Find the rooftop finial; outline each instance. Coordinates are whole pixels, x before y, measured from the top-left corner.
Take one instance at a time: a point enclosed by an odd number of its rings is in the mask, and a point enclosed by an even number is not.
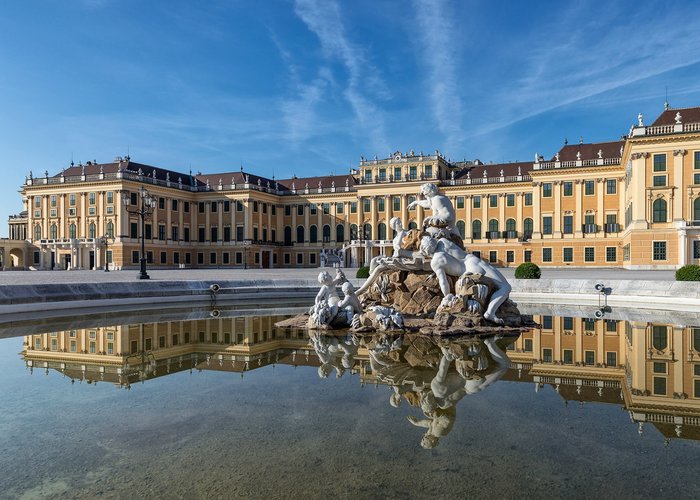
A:
[[[581,134],[579,141],[579,144],[583,144],[583,138]]]
[[[565,138],[564,141],[564,145],[568,145],[568,138]]]
[[[668,101],[668,88],[666,85],[665,90],[665,95],[664,110],[668,110],[670,109],[670,105]]]

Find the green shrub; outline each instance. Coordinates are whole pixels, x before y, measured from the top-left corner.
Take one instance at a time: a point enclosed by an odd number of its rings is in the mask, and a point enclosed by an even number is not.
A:
[[[541,270],[536,264],[532,263],[522,263],[516,268],[515,273],[515,279],[539,279],[541,276]]]
[[[370,273],[369,272],[369,267],[364,266],[366,267],[361,267],[357,270],[356,277],[357,278],[368,278]]]
[[[700,281],[700,265],[686,265],[676,270],[675,277],[676,281]]]

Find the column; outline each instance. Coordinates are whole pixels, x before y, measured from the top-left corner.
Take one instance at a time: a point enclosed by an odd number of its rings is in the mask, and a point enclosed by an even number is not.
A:
[[[524,234],[524,220],[523,211],[524,193],[520,192],[516,194],[516,229],[521,236],[525,235]]]
[[[472,195],[465,195],[466,218],[465,219],[465,243],[472,243],[472,205],[473,201],[472,199]]]
[[[498,215],[499,223],[499,231],[501,231],[501,236],[505,230],[505,217],[506,193],[499,193],[498,198],[499,196],[499,217]]]
[[[680,189],[684,188],[683,173],[683,164],[684,158],[687,153],[687,151],[683,149],[673,151],[673,182],[671,183],[669,178],[668,186],[676,186]],[[672,220],[676,221],[680,221],[684,219],[682,202],[683,203],[684,196],[678,196],[675,192],[676,196],[674,196],[672,206]],[[688,219],[690,219],[691,214],[688,214]]]
[[[562,221],[561,198],[561,181],[555,180],[553,183],[554,209],[553,220],[553,234],[555,238],[561,238],[562,234],[561,232],[562,230],[561,225]]]
[[[378,200],[376,195],[371,196],[371,222],[372,228],[371,235],[371,239],[374,240],[378,239],[378,229],[377,227],[378,223],[378,219],[377,206]]]
[[[407,197],[404,193],[400,195],[401,204],[400,208],[401,212],[400,216],[402,221],[402,225],[404,229],[408,229],[408,216],[407,201]]]
[[[595,220],[597,225],[602,228],[605,223],[605,211],[604,207],[605,191],[605,178],[597,178],[596,181],[596,189],[597,203]]]
[[[582,229],[583,219],[582,196],[582,191],[583,181],[580,179],[576,179],[574,182],[575,207],[574,218],[574,225],[575,237],[580,238],[583,236]]]

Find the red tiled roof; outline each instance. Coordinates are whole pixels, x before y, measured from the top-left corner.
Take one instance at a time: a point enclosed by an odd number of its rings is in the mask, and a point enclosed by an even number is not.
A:
[[[130,161],[125,161],[121,162],[99,163],[93,163],[82,165],[74,165],[62,171],[63,175],[67,177],[72,176],[78,176],[82,175],[84,170],[85,175],[95,175],[101,172],[108,174],[116,173],[121,170],[126,172],[138,174],[139,172],[145,177],[152,178],[154,170],[156,179],[165,181],[169,178],[170,182],[177,183],[180,178],[183,185],[189,186],[198,185],[202,185],[195,178],[187,174],[176,171]],[[52,177],[61,177],[60,172]]]
[[[571,144],[563,146],[559,151],[559,161],[573,161],[577,160],[577,152],[581,153],[580,160],[598,159],[598,151],[602,151],[602,158],[618,158],[621,156],[620,151],[624,145],[624,141],[614,141],[610,142],[606,142],[582,144]],[[551,162],[556,160],[556,156],[551,158]]]
[[[236,184],[245,184],[247,179],[247,183],[257,185],[259,179],[261,187],[267,187],[268,181],[271,188],[273,188],[276,181],[240,170],[231,172],[204,174],[198,173],[195,177],[201,184],[206,185],[208,179],[210,186],[217,186],[220,180],[225,185],[229,185],[234,180]]]
[[[305,177],[286,179],[281,179],[278,181],[280,185],[289,190],[292,190],[292,183],[297,190],[304,189],[308,182],[309,189],[317,189],[320,181],[322,188],[330,188],[334,184],[337,189],[344,188],[347,181],[349,187],[353,187],[356,183],[355,178],[349,174],[343,175],[336,175],[309,177]]]
[[[662,112],[653,123],[652,126],[665,125],[671,125],[676,123],[675,117],[677,113],[681,113],[681,123],[696,123],[700,122],[700,107],[691,107],[689,108],[671,108]]]

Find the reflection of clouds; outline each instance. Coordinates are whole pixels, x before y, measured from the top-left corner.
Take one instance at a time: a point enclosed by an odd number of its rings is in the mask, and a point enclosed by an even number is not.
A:
[[[390,406],[399,407],[403,398],[412,406],[420,408],[424,418],[408,417],[410,424],[426,429],[421,441],[421,447],[428,449],[433,448],[452,430],[456,417],[456,405],[464,397],[484,390],[502,377],[511,363],[503,349],[514,341],[515,337],[504,339],[500,336],[447,339],[407,335],[398,343],[387,336],[372,340],[373,345],[368,346],[370,360],[379,380],[392,386],[392,393],[389,399]]]

